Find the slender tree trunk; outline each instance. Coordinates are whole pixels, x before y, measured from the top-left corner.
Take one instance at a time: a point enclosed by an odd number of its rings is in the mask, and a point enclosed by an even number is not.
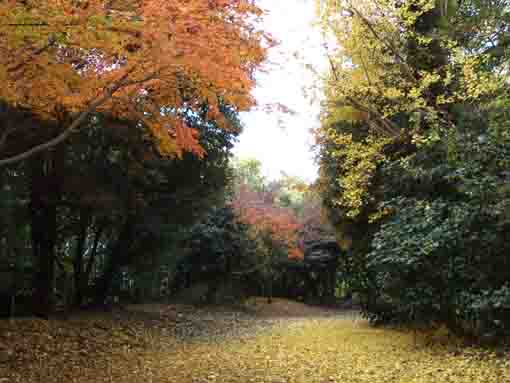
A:
[[[94,235],[94,241],[92,247],[87,264],[85,269],[85,273],[82,279],[82,283],[81,288],[83,297],[88,294],[89,283],[92,273],[97,255],[99,245],[101,237],[105,229],[105,225],[101,225],[97,230]]]
[[[269,304],[271,304],[273,300],[273,275],[271,274],[269,274],[266,280],[267,282],[266,296],[268,305]]]
[[[77,307],[79,307],[83,304],[84,292],[83,290],[84,286],[84,278],[85,278],[83,265],[84,259],[84,255],[87,236],[88,227],[90,219],[90,215],[84,211],[80,212],[78,235],[76,243],[76,250],[73,263],[74,273],[74,300],[73,304]]]
[[[31,162],[31,235],[34,260],[37,267],[34,277],[34,312],[39,315],[43,316],[47,316],[51,313],[53,305],[53,293],[54,255],[51,243],[49,243],[52,229],[51,224],[50,210],[43,199],[46,193],[44,185],[45,177],[45,161],[41,158],[34,158]]]
[[[105,269],[97,283],[95,295],[95,304],[99,305],[103,305],[110,291],[112,282],[114,277],[118,272],[121,266],[129,263],[130,253],[129,252],[134,234],[134,216],[128,215],[119,235],[117,240],[110,250]]]
[[[34,280],[34,312],[43,317],[48,317],[55,309],[55,265],[57,234],[57,206],[60,199],[62,176],[61,171],[63,166],[64,154],[62,147],[57,147],[54,151],[46,153],[42,156],[34,158],[30,161],[31,177],[30,205],[31,211],[31,235],[33,255],[37,267]]]

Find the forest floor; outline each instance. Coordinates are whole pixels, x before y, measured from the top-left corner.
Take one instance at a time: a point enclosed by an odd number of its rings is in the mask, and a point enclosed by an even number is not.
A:
[[[322,309],[280,299],[269,305],[258,300],[244,310],[221,308],[199,308],[182,305],[138,305],[108,313],[79,314],[66,320],[50,320],[21,319],[0,321],[0,383],[49,383],[85,382],[152,383],[168,382],[183,383],[263,382],[276,383],[304,382],[311,383],[382,383],[386,382],[409,383],[440,383],[444,382],[465,383],[510,383],[510,354],[503,351],[487,350],[462,346],[440,333],[424,335],[402,330],[371,327],[354,312]]]

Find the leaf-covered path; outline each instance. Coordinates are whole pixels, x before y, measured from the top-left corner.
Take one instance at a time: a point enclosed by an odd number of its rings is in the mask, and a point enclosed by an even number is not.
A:
[[[477,352],[466,350],[462,354],[437,345],[433,347],[419,346],[412,335],[394,331],[369,328],[364,322],[357,322],[351,318],[329,318],[282,319],[252,337],[245,339],[233,339],[219,343],[201,342],[185,345],[171,353],[162,355],[153,366],[159,379],[172,376],[174,382],[318,382],[367,383],[400,382],[404,383],[419,382],[456,382],[460,383],[491,382],[510,382],[510,362],[491,355],[483,356]]]
[[[51,346],[23,364],[26,368],[11,370],[9,376],[3,375],[0,363],[0,382],[137,382],[209,383],[214,382],[301,382],[382,383],[386,382],[419,383],[453,382],[457,383],[510,382],[510,359],[507,355],[443,344],[437,339],[427,345],[410,333],[395,330],[372,328],[351,313],[309,312],[307,316],[299,317],[284,315],[250,315],[233,312],[190,311],[186,313],[178,313],[170,321],[168,313],[164,322],[154,317],[150,325],[132,319],[122,322],[96,321],[91,327],[96,331],[94,340],[87,324],[75,335],[67,334],[66,341],[75,336],[74,340],[66,346],[51,329],[46,329],[44,344],[48,345],[57,338],[60,347],[51,351]],[[99,352],[97,343],[90,346],[87,342],[98,342],[98,337],[105,350]],[[40,350],[45,348],[31,341],[32,346]]]

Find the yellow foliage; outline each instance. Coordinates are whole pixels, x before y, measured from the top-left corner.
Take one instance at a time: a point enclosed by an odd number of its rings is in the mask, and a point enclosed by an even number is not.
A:
[[[363,141],[354,141],[351,134],[346,134],[338,133],[330,129],[327,136],[328,141],[335,144],[335,148],[331,152],[332,157],[340,163],[344,172],[336,181],[343,192],[332,202],[337,206],[345,209],[347,217],[354,218],[359,215],[363,208],[370,200],[370,187],[377,168],[386,159],[381,149],[392,140],[390,139],[378,139],[370,137]]]
[[[336,49],[329,49],[330,69],[324,79],[325,98],[321,112],[321,128],[316,132],[326,160],[334,162],[336,174],[326,174],[323,178],[331,194],[328,201],[345,218],[356,218],[376,198],[370,191],[376,170],[385,160],[383,149],[386,145],[406,137],[412,137],[412,144],[418,146],[431,144],[439,140],[439,131],[456,130],[452,111],[457,104],[473,103],[500,94],[505,94],[508,81],[508,68],[503,63],[499,70],[480,70],[483,66],[489,64],[488,57],[458,46],[455,30],[448,30],[448,21],[455,16],[458,3],[452,0],[418,0],[408,1],[380,0],[317,0],[317,12],[326,37]],[[430,30],[414,26],[418,19],[426,13],[430,13]],[[392,212],[382,210],[374,212],[369,216],[369,221],[379,220]],[[364,128],[357,134],[349,134],[357,127]],[[434,14],[430,10],[440,10]]]
[[[390,132],[381,128],[382,122],[402,113],[412,114],[418,111],[426,117],[431,126],[445,122],[442,113],[449,105],[465,101],[471,101],[492,95],[505,87],[507,75],[495,72],[481,71],[477,69],[489,58],[468,54],[466,50],[458,48],[456,42],[450,39],[446,33],[439,35],[425,35],[414,32],[413,28],[403,29],[401,25],[412,26],[420,16],[436,7],[441,7],[441,13],[446,18],[454,15],[456,7],[455,1],[422,0],[409,2],[397,2],[390,0],[362,0],[358,1],[344,0],[317,0],[318,13],[326,36],[339,48],[330,52],[331,71],[325,79],[326,100],[322,114],[328,117],[328,123],[353,119],[334,109],[349,107],[358,111],[361,118],[369,122],[378,133],[397,135],[397,131]],[[405,41],[412,40],[422,47],[427,47],[435,40],[450,54],[447,63],[427,70],[418,70],[408,63]],[[435,95],[431,88],[447,89],[452,83],[454,72],[457,82],[455,91],[448,95]],[[456,68],[462,68],[461,74]]]

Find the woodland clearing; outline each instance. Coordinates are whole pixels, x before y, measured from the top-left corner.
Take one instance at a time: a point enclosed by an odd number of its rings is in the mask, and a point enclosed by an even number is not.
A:
[[[273,304],[267,305],[259,301],[247,311],[221,308],[199,308],[182,305],[139,305],[106,314],[102,313],[81,315],[64,320],[46,321],[27,319],[0,322],[0,382],[48,383],[57,382],[164,382],[195,383],[226,382],[343,382],[348,383],[381,382],[446,382],[465,383],[510,381],[510,359],[504,351],[486,350],[462,346],[439,334],[425,336],[402,330],[371,327],[354,312],[322,309],[278,299]]]

